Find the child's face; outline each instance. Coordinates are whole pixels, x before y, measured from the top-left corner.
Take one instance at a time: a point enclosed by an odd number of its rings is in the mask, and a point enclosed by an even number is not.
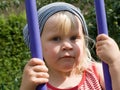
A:
[[[82,26],[78,18],[76,16],[77,23],[76,27],[73,28],[75,29],[70,29],[66,34],[62,32],[59,30],[58,30],[57,26],[61,18],[59,18],[54,15],[52,16],[48,19],[46,23],[43,31],[41,36],[42,42],[43,56],[47,65],[49,69],[58,71],[63,72],[68,72],[74,69],[74,67],[75,67],[83,60],[84,54],[84,50],[85,46],[84,37],[83,33]],[[64,18],[64,16],[61,17]]]

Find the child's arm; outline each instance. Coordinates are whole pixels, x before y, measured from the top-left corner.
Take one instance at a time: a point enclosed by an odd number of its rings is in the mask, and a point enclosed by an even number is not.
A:
[[[98,35],[97,40],[96,46],[96,50],[97,54],[101,60],[102,60],[106,63],[108,64],[111,77],[113,90],[120,90],[120,84],[119,86],[120,82],[120,69],[119,71],[120,67],[120,51],[117,44],[116,43],[113,39],[108,36],[104,34],[100,34],[102,35]]]
[[[48,82],[48,78],[49,76],[47,72],[48,72],[47,66],[46,68],[44,61],[43,63],[43,61],[36,58],[32,58],[26,65],[24,69],[23,75],[22,78],[21,87],[20,85],[20,90],[35,90],[38,85],[41,84]]]
[[[113,90],[120,90],[120,61],[116,62],[110,65],[109,66],[110,73],[112,78],[112,82]],[[118,58],[119,60],[120,58],[120,57]]]

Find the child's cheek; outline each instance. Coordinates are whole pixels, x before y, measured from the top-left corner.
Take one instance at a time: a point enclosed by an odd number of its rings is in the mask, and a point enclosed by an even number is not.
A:
[[[85,53],[85,49],[82,43],[79,43],[76,47],[76,54],[78,58],[79,56],[79,59],[84,57]]]
[[[53,46],[54,45],[50,46],[52,45],[47,45],[47,46],[43,48],[43,54],[44,58],[50,59],[53,58],[54,59],[57,55],[59,51],[59,49],[58,48]]]

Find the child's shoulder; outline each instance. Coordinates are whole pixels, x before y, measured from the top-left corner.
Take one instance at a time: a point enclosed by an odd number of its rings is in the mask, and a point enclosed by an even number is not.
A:
[[[94,61],[90,63],[87,69],[93,69],[95,71],[99,71],[103,72],[102,68],[102,64],[103,63]]]
[[[91,68],[96,74],[97,75],[101,76],[102,75],[103,77],[103,72],[102,63],[100,62],[92,62],[89,68]]]
[[[100,62],[93,62],[92,67],[96,70],[94,70],[98,76],[100,81],[100,83],[103,89],[104,87],[104,79],[103,70],[102,63]]]
[[[96,71],[100,71],[103,72],[102,65],[102,63],[100,62],[93,62],[92,65],[94,67],[98,70]]]
[[[102,74],[103,72],[102,68],[102,64],[103,63],[99,62],[93,61],[95,62],[91,62],[88,67],[87,70],[89,72],[91,72],[95,74],[96,77],[97,75],[98,79]]]

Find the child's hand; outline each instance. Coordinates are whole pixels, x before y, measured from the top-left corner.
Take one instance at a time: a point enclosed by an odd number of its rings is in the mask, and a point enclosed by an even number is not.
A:
[[[118,46],[114,40],[108,36],[104,34],[101,34],[97,36],[96,51],[97,54],[101,60],[102,60],[109,65],[115,63],[117,63],[117,61],[120,61],[119,58],[120,60],[120,52]]]
[[[48,82],[48,80],[49,76],[47,72],[48,72],[47,66],[46,68],[44,61],[43,63],[43,61],[36,58],[32,58],[26,65],[24,69],[22,80],[22,81],[21,85],[20,90],[35,90],[36,87],[40,84],[42,84]]]

